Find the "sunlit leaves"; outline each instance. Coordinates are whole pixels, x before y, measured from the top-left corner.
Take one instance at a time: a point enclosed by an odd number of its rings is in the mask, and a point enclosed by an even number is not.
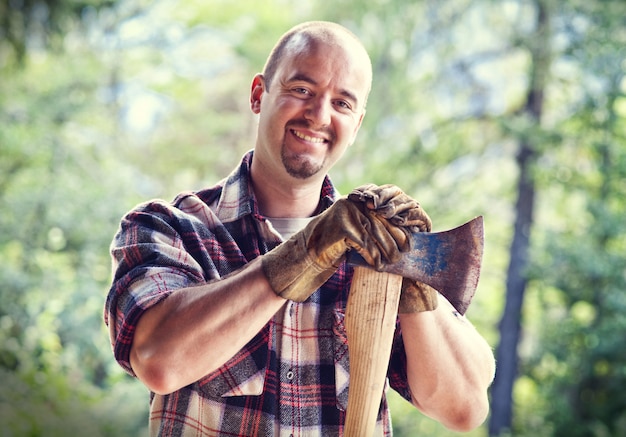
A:
[[[495,325],[503,305],[517,171],[514,160],[518,140],[531,139],[542,155],[532,173],[538,188],[538,212],[532,233],[530,285],[525,306],[520,379],[515,390],[517,435],[554,435],[558,431],[578,428],[595,435],[624,434],[626,416],[615,409],[626,406],[619,389],[626,383],[622,333],[626,331],[625,258],[626,145],[623,2],[554,1],[554,38],[544,40],[555,48],[542,124],[520,115],[529,82],[529,36],[533,35],[531,3],[524,1],[316,1],[127,1],[102,10],[74,2],[52,52],[43,44],[31,44],[22,66],[16,67],[13,54],[0,53],[0,365],[5,396],[0,395],[0,421],[21,435],[59,427],[77,411],[99,423],[104,432],[67,420],[67,433],[97,435],[134,435],[145,423],[148,393],[139,385],[132,385],[113,361],[101,312],[110,275],[107,248],[122,214],[137,202],[154,196],[169,199],[179,191],[204,187],[225,176],[254,141],[255,120],[248,108],[249,85],[278,36],[293,24],[310,18],[340,21],[360,36],[371,54],[376,76],[364,123],[356,142],[331,174],[343,192],[365,182],[398,184],[419,200],[432,217],[437,230],[448,229],[476,215],[485,215],[486,249],[480,286],[469,315],[493,346],[497,342]],[[393,398],[398,435],[443,435],[446,431],[401,400]],[[120,418],[119,399],[132,399]]]

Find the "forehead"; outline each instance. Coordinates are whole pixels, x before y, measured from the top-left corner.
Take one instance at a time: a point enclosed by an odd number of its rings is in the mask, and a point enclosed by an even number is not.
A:
[[[361,45],[347,37],[336,37],[323,39],[315,38],[305,35],[297,35],[287,46],[277,72],[283,81],[296,77],[308,77],[317,84],[331,87],[337,91],[344,91],[354,95],[360,103],[365,103],[371,83],[371,66],[369,57]]]

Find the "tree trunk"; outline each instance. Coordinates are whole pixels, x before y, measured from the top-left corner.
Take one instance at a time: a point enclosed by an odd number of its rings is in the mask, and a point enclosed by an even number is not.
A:
[[[491,415],[489,425],[489,436],[498,436],[504,431],[511,428],[512,418],[512,397],[513,385],[517,375],[517,346],[519,342],[521,327],[521,313],[526,285],[524,271],[527,265],[529,238],[534,206],[535,187],[530,175],[530,169],[534,160],[534,152],[529,143],[522,143],[517,159],[520,173],[518,185],[518,198],[516,206],[516,217],[513,240],[510,251],[510,261],[507,274],[505,309],[499,325],[500,335],[500,342],[496,350],[497,372],[492,388],[492,400]]]
[[[506,283],[506,300],[503,315],[499,325],[500,341],[496,351],[497,373],[492,387],[491,414],[489,425],[489,436],[497,436],[512,427],[513,387],[517,374],[518,358],[517,347],[520,339],[522,306],[527,283],[525,272],[528,265],[528,253],[530,242],[530,235],[533,219],[535,193],[536,189],[532,174],[532,170],[537,157],[537,135],[529,135],[526,131],[521,137],[518,154],[516,159],[519,171],[519,177],[517,189],[518,196],[515,208],[516,216]],[[537,8],[537,31],[530,44],[531,60],[530,85],[523,114],[535,124],[529,131],[536,131],[539,127],[543,106],[543,95],[549,67],[549,18],[546,3],[551,0],[538,0],[536,4]]]

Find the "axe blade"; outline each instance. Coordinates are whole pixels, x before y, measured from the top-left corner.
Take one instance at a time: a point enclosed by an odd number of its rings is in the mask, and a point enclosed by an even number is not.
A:
[[[385,265],[381,271],[397,274],[426,284],[438,290],[454,307],[460,314],[464,315],[471,302],[478,284],[483,256],[484,240],[483,217],[480,216],[456,228],[442,232],[430,233],[410,233],[410,251],[402,253],[401,260],[394,263]],[[371,267],[356,251],[349,251],[346,262],[353,265]]]

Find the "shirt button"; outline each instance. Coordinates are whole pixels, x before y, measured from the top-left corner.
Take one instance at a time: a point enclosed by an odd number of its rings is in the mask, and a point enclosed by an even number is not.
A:
[[[289,380],[292,380],[293,379],[294,375],[293,371],[289,370],[286,374],[286,378]]]

